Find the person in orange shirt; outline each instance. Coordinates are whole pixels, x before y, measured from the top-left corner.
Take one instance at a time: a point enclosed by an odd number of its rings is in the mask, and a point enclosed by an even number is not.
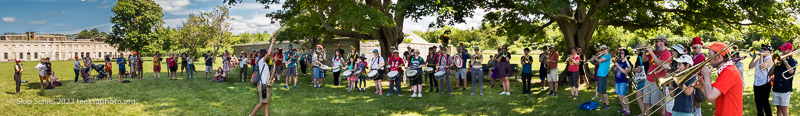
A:
[[[711,66],[718,69],[714,72],[718,73],[718,77],[712,85],[710,78],[706,77],[701,80],[705,86],[704,87],[706,97],[715,107],[715,115],[720,116],[739,116],[743,115],[743,101],[742,97],[743,89],[743,83],[739,71],[732,61],[731,62],[727,55],[731,50],[727,49],[723,50],[727,45],[717,41],[708,47],[710,56],[715,56],[715,54],[720,54],[715,57],[711,57],[708,59]],[[709,68],[705,68],[702,70],[712,70]]]

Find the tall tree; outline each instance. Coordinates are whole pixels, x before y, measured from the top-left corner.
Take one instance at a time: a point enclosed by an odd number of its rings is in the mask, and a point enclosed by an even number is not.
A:
[[[175,37],[174,44],[180,48],[186,48],[189,53],[198,53],[199,48],[213,47],[214,51],[213,54],[217,54],[219,49],[229,46],[233,43],[232,36],[229,25],[230,25],[227,21],[231,19],[228,13],[228,6],[217,6],[212,11],[206,12],[202,12],[198,14],[190,14],[188,18],[183,22],[181,27],[174,33],[161,33],[164,34],[179,34],[174,36],[161,36],[164,37]],[[171,39],[163,39],[167,41]]]
[[[112,9],[113,16],[111,18],[111,23],[113,23],[112,32],[108,39],[106,39],[106,43],[110,43],[112,46],[116,46],[118,51],[132,51],[149,52],[149,49],[144,49],[144,47],[151,44],[156,35],[153,31],[163,23],[162,16],[163,18],[162,9],[153,0],[119,0]]]
[[[587,48],[598,26],[618,26],[628,30],[646,30],[661,27],[669,28],[679,35],[685,31],[736,31],[748,26],[769,27],[764,30],[788,32],[797,32],[797,28],[793,22],[799,7],[798,1],[754,0],[535,0],[487,0],[481,4],[484,9],[492,11],[486,15],[484,20],[493,24],[501,24],[508,35],[519,35],[528,36],[542,33],[542,29],[552,25],[556,25],[565,38],[566,47],[580,47]],[[691,30],[686,30],[688,26]],[[583,49],[587,51],[591,49]]]
[[[277,21],[283,24],[299,15],[310,15],[301,23],[310,23],[321,26],[324,31],[333,35],[353,38],[365,40],[379,40],[382,55],[386,55],[390,53],[389,46],[396,46],[402,42],[405,37],[402,31],[404,21],[408,18],[415,21],[420,19],[424,16],[429,16],[433,14],[438,14],[437,23],[429,26],[442,26],[446,24],[450,25],[465,22],[464,17],[472,17],[473,9],[478,8],[477,4],[479,0],[443,0],[439,1],[425,0],[360,0],[356,1],[352,0],[255,0],[265,5],[265,8],[270,8],[266,5],[282,3],[283,9],[266,15],[274,22]],[[241,2],[241,0],[223,0],[229,4],[234,5]]]

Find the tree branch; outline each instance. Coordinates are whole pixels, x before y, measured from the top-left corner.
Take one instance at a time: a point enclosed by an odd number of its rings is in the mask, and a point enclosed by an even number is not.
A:
[[[556,21],[554,20],[550,20],[550,21],[544,24],[539,28],[538,28],[531,32],[534,33],[539,33],[543,30],[548,27]]]
[[[618,21],[602,21],[597,24],[599,25],[603,25],[620,26],[630,28],[638,29],[647,28],[651,28],[664,26],[662,25],[652,24],[650,25],[634,24],[630,22]]]
[[[326,22],[324,18],[320,18],[321,22],[322,22],[321,25],[323,26],[325,30],[332,33],[333,34],[341,36],[348,37],[364,39],[374,39],[373,37],[367,34],[363,34],[356,32],[337,29],[331,26]]]

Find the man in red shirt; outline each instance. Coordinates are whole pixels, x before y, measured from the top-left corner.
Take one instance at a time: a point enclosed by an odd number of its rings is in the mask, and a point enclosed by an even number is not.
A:
[[[672,53],[667,50],[665,45],[667,45],[665,36],[661,35],[653,39],[655,43],[655,50],[648,48],[646,50],[647,56],[641,58],[649,63],[649,67],[646,73],[647,81],[645,81],[645,85],[657,84],[655,81],[659,78],[665,78],[667,70],[671,69],[670,65],[660,65],[666,62],[670,62],[672,57]],[[645,104],[645,107],[650,107],[654,105],[663,105],[664,103],[659,101],[664,97],[664,93],[658,92],[661,90],[656,86],[649,86],[642,89],[645,93],[651,92],[642,98]],[[663,114],[661,115],[666,115],[665,108],[661,108],[657,110]],[[649,111],[642,111],[646,114],[650,114]],[[649,73],[655,71],[654,73]],[[652,92],[651,91],[656,91]]]
[[[704,77],[701,82],[703,82],[706,97],[715,107],[715,115],[720,116],[739,116],[743,115],[743,98],[742,100],[743,85],[740,73],[732,61],[730,61],[727,55],[730,50],[723,50],[727,45],[720,42],[716,42],[707,48],[709,48],[709,55],[714,56],[714,54],[721,54],[719,55],[708,59],[711,66],[719,69],[713,72],[718,73],[718,77],[712,85],[711,79],[707,77]],[[703,70],[711,70],[707,68]]]

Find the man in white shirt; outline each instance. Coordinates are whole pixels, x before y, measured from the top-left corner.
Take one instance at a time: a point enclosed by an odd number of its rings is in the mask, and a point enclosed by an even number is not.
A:
[[[272,48],[275,42],[274,36],[273,36],[270,41],[270,45],[266,52],[262,50],[261,53],[262,58],[258,60],[259,71],[260,75],[261,76],[259,82],[258,80],[257,88],[259,97],[259,101],[253,110],[250,115],[251,116],[255,115],[258,110],[262,107],[264,107],[264,114],[267,115],[269,114],[269,104],[271,96],[271,88],[270,74],[271,70],[269,68],[267,63],[269,59],[270,58],[266,58],[267,56],[271,56],[273,51],[272,52]]]
[[[35,69],[39,70],[40,84],[41,89],[44,90],[45,81],[49,86],[50,79],[46,76],[46,72],[47,68],[44,62],[45,62],[43,58],[41,60],[40,58],[40,63],[35,66]],[[46,81],[44,80],[48,80]]]

